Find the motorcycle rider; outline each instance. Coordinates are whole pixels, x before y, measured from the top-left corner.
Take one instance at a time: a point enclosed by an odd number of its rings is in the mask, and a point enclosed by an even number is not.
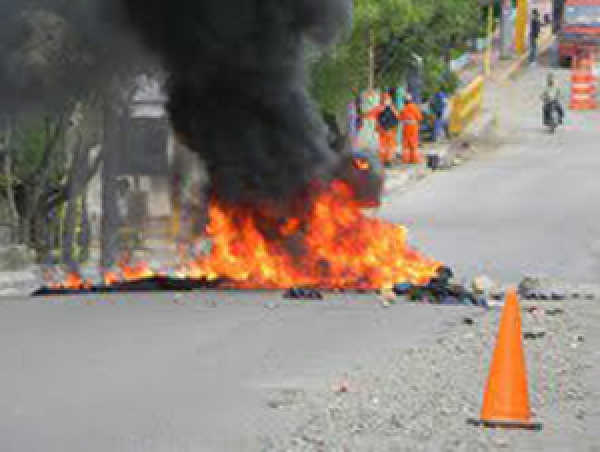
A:
[[[561,103],[562,95],[560,90],[555,83],[554,76],[551,72],[547,77],[547,85],[541,97],[544,103],[543,108],[543,113],[544,123],[545,123],[554,109],[558,113],[559,119],[559,124],[563,124],[564,110]]]

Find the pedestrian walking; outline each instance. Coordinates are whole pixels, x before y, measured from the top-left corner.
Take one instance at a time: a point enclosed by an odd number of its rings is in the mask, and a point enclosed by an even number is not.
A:
[[[402,162],[408,164],[418,164],[422,162],[422,157],[419,151],[419,133],[420,123],[423,119],[423,115],[421,109],[414,103],[411,95],[407,94],[405,97],[405,105],[403,109],[400,113],[399,118],[403,124],[403,145]]]
[[[530,19],[529,36],[530,51],[529,54],[529,61],[531,65],[536,65],[538,53],[538,41],[541,31],[542,24],[539,11],[537,9],[533,9],[532,14],[531,21]]]

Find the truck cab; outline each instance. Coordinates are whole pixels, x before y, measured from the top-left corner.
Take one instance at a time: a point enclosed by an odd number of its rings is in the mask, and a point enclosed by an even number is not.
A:
[[[560,63],[563,66],[570,66],[574,58],[578,53],[587,51],[598,52],[600,49],[600,0],[565,0],[561,15],[559,22],[558,41],[558,48]]]

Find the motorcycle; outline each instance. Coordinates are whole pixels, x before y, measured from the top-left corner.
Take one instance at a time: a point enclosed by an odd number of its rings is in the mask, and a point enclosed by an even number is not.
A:
[[[550,133],[555,133],[556,128],[561,124],[559,113],[555,101],[545,101],[543,107],[544,125],[547,126]]]

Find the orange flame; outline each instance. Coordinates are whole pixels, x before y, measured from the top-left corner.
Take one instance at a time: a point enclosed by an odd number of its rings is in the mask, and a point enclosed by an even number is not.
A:
[[[318,196],[304,222],[297,218],[290,218],[279,230],[284,239],[301,234],[301,250],[297,253],[290,253],[289,242],[268,240],[261,232],[254,218],[250,215],[239,217],[239,212],[215,204],[210,207],[208,232],[213,241],[211,254],[207,257],[187,264],[186,269],[194,277],[216,278],[223,277],[234,282],[236,286],[246,288],[287,288],[297,286],[309,286],[325,288],[379,289],[403,282],[419,284],[428,282],[436,273],[441,264],[424,257],[406,245],[406,228],[365,216],[353,198],[350,188],[342,182],[335,182],[329,191]]]
[[[367,159],[359,158],[355,158],[353,162],[355,167],[359,170],[364,171],[368,171],[370,168],[370,163]]]
[[[279,227],[276,238],[267,238],[256,216],[246,210],[223,206],[215,203],[210,206],[207,232],[212,242],[210,253],[206,256],[189,260],[180,265],[177,271],[177,277],[212,280],[223,278],[237,288],[284,288],[309,286],[325,289],[376,289],[389,288],[398,283],[426,284],[435,275],[441,264],[425,257],[409,247],[406,242],[407,231],[404,227],[366,216],[353,198],[351,190],[344,182],[334,182],[329,190],[317,196],[305,218],[287,218]],[[104,284],[109,285],[124,281],[133,281],[159,275],[144,264],[132,265],[127,255],[120,264],[120,272],[108,272],[104,274]],[[71,273],[60,287],[75,289],[86,288],[79,276]]]

